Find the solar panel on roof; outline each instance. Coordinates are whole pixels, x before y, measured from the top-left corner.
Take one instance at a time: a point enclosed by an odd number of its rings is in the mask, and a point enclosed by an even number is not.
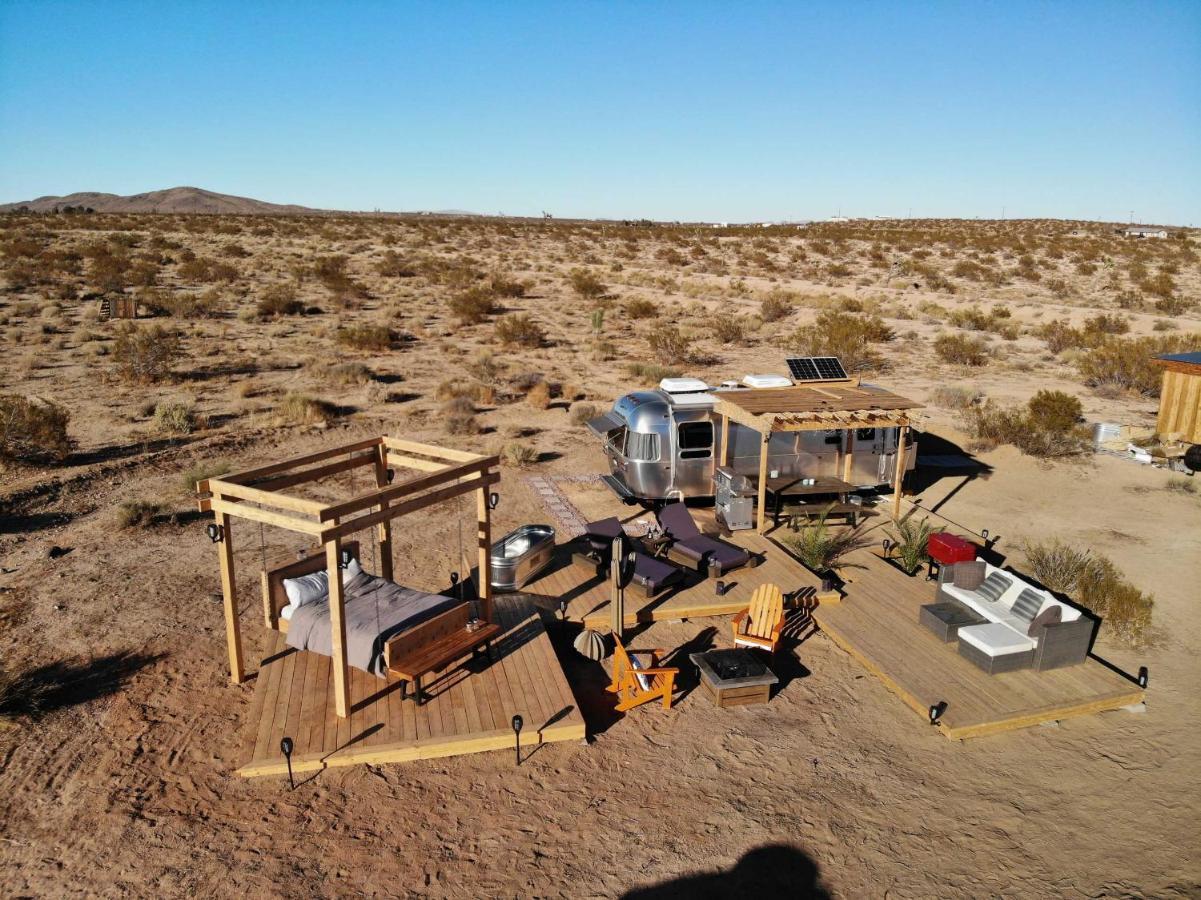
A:
[[[844,380],[848,377],[839,359],[835,357],[796,357],[785,359],[794,381],[821,381]]]

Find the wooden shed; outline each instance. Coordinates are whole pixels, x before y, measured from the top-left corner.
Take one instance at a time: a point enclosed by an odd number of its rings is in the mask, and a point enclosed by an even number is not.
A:
[[[1157,424],[1157,433],[1164,439],[1175,439],[1195,444],[1201,444],[1201,350],[1187,353],[1165,355],[1156,358],[1155,362],[1165,370],[1163,375]]]

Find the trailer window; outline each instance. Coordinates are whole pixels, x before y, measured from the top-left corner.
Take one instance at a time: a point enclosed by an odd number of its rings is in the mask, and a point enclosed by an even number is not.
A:
[[[711,456],[714,438],[712,422],[696,422],[678,425],[678,436],[681,459],[709,458]]]
[[[860,428],[856,430],[856,441],[863,443],[870,443],[875,441],[876,433],[876,428]]]
[[[627,430],[624,426],[606,433],[605,444],[606,448],[618,453],[622,453]]]
[[[824,443],[827,445],[841,445],[842,441],[842,434],[841,430],[835,429],[829,429],[824,432]]]
[[[629,460],[653,462],[658,460],[660,455],[659,446],[659,436],[655,434],[645,434],[633,432],[628,432],[625,455]]]

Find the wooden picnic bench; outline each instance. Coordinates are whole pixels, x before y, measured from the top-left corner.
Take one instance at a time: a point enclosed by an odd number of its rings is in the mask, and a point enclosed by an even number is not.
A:
[[[414,682],[414,699],[419,706],[422,702],[421,677],[441,670],[469,653],[477,654],[482,646],[491,660],[491,641],[502,631],[499,625],[487,623],[474,631],[468,631],[466,627],[470,617],[470,603],[463,603],[395,636],[386,642],[384,650],[385,663],[390,673],[401,679],[402,701],[407,699],[408,682]]]
[[[816,518],[824,513],[830,518],[841,518],[847,520],[852,527],[856,525],[859,518],[873,514],[869,507],[845,502],[786,502],[780,512],[784,517],[790,520],[790,526],[795,530],[799,524],[797,520],[804,519]]]

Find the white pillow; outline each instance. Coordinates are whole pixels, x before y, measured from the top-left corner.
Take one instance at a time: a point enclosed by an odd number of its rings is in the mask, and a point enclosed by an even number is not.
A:
[[[328,573],[324,570],[296,578],[283,580],[283,585],[289,600],[289,605],[295,608],[325,598],[328,594]]]
[[[290,621],[291,618],[295,609],[290,603],[281,608],[279,615],[280,619],[286,621]]]
[[[351,559],[345,570],[343,578],[344,583],[348,581],[363,571],[359,563],[356,559],[352,558]]]

